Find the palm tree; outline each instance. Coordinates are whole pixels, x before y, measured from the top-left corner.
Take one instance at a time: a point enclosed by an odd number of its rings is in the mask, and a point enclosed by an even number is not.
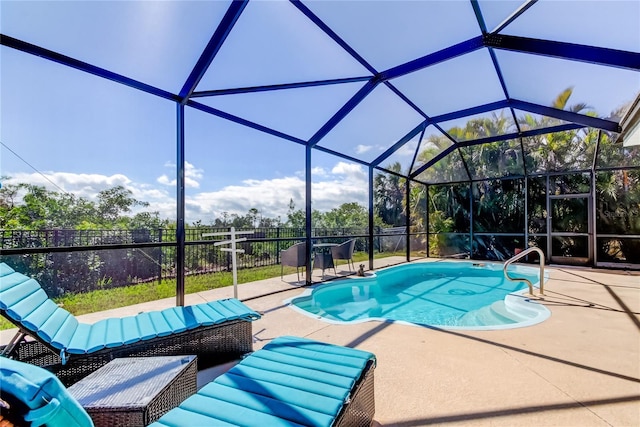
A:
[[[399,175],[378,173],[374,179],[374,208],[377,214],[385,224],[392,226],[401,226],[405,225],[405,185],[406,179]],[[387,167],[386,169],[397,173],[401,172],[402,167],[399,162],[395,162]]]
[[[596,145],[597,133],[589,129],[578,129],[569,131],[557,132],[526,138],[525,143],[525,149],[528,153],[527,157],[527,171],[558,171],[589,168],[593,160]],[[567,107],[570,98],[573,93],[573,88],[569,87],[559,94],[550,106],[554,108],[578,113],[596,115],[586,103],[578,103]],[[528,113],[518,118],[518,122],[522,130],[535,129],[541,129],[557,125],[561,122],[557,119],[548,117],[535,118]]]

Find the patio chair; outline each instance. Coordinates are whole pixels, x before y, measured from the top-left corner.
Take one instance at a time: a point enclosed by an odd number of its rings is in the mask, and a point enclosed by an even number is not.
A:
[[[353,254],[355,246],[355,239],[351,239],[346,241],[339,245],[331,247],[331,252],[334,260],[341,259],[347,260],[349,271],[353,271],[351,266],[354,266],[353,261]]]
[[[191,306],[180,306],[119,318],[107,318],[92,324],[82,323],[72,314],[51,300],[37,281],[15,271],[5,263],[0,263],[0,313],[20,329],[7,346],[0,347],[2,355],[44,367],[54,372],[66,386],[76,382],[116,357],[139,356],[197,355],[200,369],[224,361],[233,360],[252,350],[252,337],[251,322],[260,318],[259,314],[234,298],[218,300]]]
[[[373,372],[377,361],[372,353],[297,337],[286,336],[274,339],[263,348],[249,355],[228,371],[205,386],[178,406],[161,417],[152,427],[222,425],[247,426],[345,426],[354,427],[371,425],[375,411]]]
[[[285,250],[282,250],[280,254],[281,270],[281,280],[283,277],[283,270],[284,266],[296,267],[297,277],[298,281],[300,281],[299,272],[299,267],[306,267],[306,242],[302,242],[295,244]]]

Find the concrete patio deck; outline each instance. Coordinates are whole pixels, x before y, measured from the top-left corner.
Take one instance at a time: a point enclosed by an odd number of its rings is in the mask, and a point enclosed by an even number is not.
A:
[[[376,354],[378,362],[375,372],[376,402],[376,426],[421,426],[425,425],[474,426],[640,426],[640,273],[550,266],[545,300],[539,301],[552,311],[551,317],[540,324],[524,328],[488,331],[456,331],[388,323],[370,322],[347,325],[330,324],[299,313],[282,302],[303,292],[296,283],[296,275],[239,285],[239,298],[264,316],[253,324],[254,349],[258,349],[279,335],[296,335],[366,350]],[[173,298],[78,317],[89,323],[108,316],[121,316],[175,305]],[[234,290],[231,287],[187,295],[187,304],[232,296]],[[201,374],[199,381],[206,381],[223,368]],[[399,260],[385,259],[376,261],[376,268]],[[5,343],[10,339],[10,331],[1,331],[0,340]],[[319,278],[319,269],[313,275]]]

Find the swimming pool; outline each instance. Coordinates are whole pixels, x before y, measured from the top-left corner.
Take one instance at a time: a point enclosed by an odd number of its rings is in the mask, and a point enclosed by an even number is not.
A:
[[[331,323],[349,323],[375,320],[390,321],[455,329],[502,329],[529,326],[543,321],[551,315],[547,308],[528,299],[528,288],[524,282],[512,282],[504,279],[503,264],[484,262],[440,261],[436,262],[417,262],[383,269],[370,276],[347,278],[307,290],[301,295],[286,301],[291,307],[304,313]],[[511,264],[508,270],[511,276],[525,277],[539,288],[539,268]]]

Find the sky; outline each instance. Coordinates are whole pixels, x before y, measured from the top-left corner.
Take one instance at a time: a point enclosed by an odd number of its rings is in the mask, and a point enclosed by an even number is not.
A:
[[[93,199],[99,191],[121,184],[131,190],[136,199],[150,203],[150,209],[169,219],[175,218],[176,135],[176,105],[169,101],[2,46],[0,50],[0,174],[4,184],[27,182]],[[1,32],[174,93],[178,93],[229,4],[225,1],[0,1]],[[285,218],[291,199],[299,209],[304,206],[305,151],[301,145],[186,107],[185,114],[187,222],[210,222],[226,213],[242,215],[256,207],[263,216]],[[198,91],[341,78],[371,76],[370,72],[286,1],[251,1],[197,87]],[[308,2],[304,3],[379,72],[481,34],[469,1],[423,1],[387,1]],[[550,58],[500,51],[496,54],[512,98],[548,105],[566,87],[574,87],[572,103],[585,102],[604,117],[640,92],[640,73]],[[558,1],[542,0],[502,31],[506,34],[640,51],[640,1]],[[325,86],[198,98],[197,102],[308,141],[365,83],[359,82]],[[505,98],[486,48],[393,80],[392,84],[430,117]],[[319,142],[320,146],[371,162],[424,119],[384,84],[379,86]],[[312,208],[327,211],[349,202],[367,203],[368,167],[313,149],[312,160]],[[479,1],[488,28],[495,28],[521,4],[517,1]],[[418,141],[413,141],[389,159],[409,166]]]

